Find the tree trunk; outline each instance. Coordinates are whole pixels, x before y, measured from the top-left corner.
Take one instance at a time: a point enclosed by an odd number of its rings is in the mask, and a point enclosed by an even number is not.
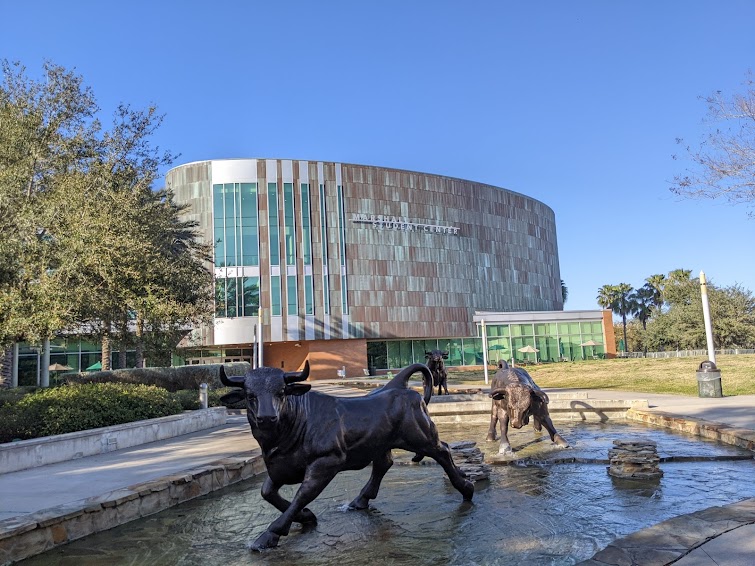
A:
[[[13,366],[13,347],[9,347],[5,349],[0,349],[0,389],[11,387]]]
[[[103,371],[109,371],[111,368],[111,324],[110,320],[105,320],[103,323],[104,326],[102,334],[101,351],[101,365]]]
[[[623,327],[624,347],[624,353],[628,352],[627,330],[626,315],[622,314]]]

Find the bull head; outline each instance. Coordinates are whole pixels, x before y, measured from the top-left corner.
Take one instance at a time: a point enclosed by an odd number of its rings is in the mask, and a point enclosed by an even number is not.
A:
[[[264,367],[250,370],[243,376],[227,376],[222,365],[219,372],[220,380],[225,386],[240,388],[240,391],[234,391],[221,397],[221,402],[227,404],[245,400],[247,407],[247,417],[252,427],[264,428],[276,424],[280,417],[281,409],[287,395],[302,395],[310,390],[311,384],[297,383],[306,380],[309,374],[309,365],[308,360],[301,372],[284,372],[280,369]]]

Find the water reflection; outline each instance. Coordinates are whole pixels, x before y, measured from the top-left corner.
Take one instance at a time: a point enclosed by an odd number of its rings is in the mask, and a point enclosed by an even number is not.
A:
[[[510,439],[518,457],[527,458],[524,465],[494,466],[490,481],[477,483],[474,504],[464,504],[437,464],[409,465],[411,454],[396,452],[397,465],[386,475],[380,494],[368,511],[358,512],[343,509],[369,478],[369,470],[341,474],[310,507],[318,516],[318,525],[305,531],[296,523],[289,536],[282,539],[278,550],[250,554],[247,547],[279,513],[259,497],[262,478],[254,479],[129,524],[81,540],[29,560],[23,564],[72,566],[109,565],[207,566],[244,564],[287,565],[360,565],[573,564],[591,556],[614,539],[676,515],[755,496],[755,488],[749,480],[755,470],[753,460],[661,464],[666,475],[656,483],[614,481],[601,464],[552,464],[552,458],[605,459],[614,438],[642,436],[655,441],[662,456],[715,456],[743,454],[742,450],[635,424],[559,424],[558,429],[574,448],[564,450],[553,447],[546,434],[544,442],[532,429],[511,432]],[[439,426],[444,441],[475,439],[488,456],[497,453],[498,443],[484,443],[487,426]],[[282,495],[292,497],[296,487],[284,487]]]

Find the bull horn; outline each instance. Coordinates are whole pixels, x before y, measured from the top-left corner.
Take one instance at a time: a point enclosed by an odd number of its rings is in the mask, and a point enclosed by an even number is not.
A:
[[[310,368],[308,360],[307,360],[302,371],[300,372],[288,372],[284,374],[284,379],[286,384],[290,384],[295,382],[304,381],[308,378],[309,374]]]
[[[244,387],[244,376],[234,376],[228,377],[224,371],[224,367],[221,363],[219,373],[220,380],[222,384],[228,387]]]

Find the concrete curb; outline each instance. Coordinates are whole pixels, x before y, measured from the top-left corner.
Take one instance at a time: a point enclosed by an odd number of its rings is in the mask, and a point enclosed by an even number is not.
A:
[[[224,407],[214,407],[208,409],[184,412],[179,414],[158,418],[46,437],[8,443],[0,444],[0,473],[7,473],[109,452],[178,436],[218,426],[225,424],[227,413]]]
[[[15,519],[0,520],[0,564],[7,565],[41,553],[63,544],[161,511],[167,508],[244,480],[264,472],[265,466],[259,449],[253,451],[217,461],[156,480],[134,485],[98,496],[47,509]]]
[[[715,440],[755,452],[755,431],[747,429],[734,427],[727,424],[690,417],[682,417],[668,412],[644,410],[640,408],[633,408],[627,412],[627,419],[687,433],[706,438]]]
[[[755,497],[728,505],[710,508],[673,518],[616,540],[588,560],[578,563],[583,566],[622,566],[626,565],[659,566],[671,564],[705,543],[721,535],[740,527],[755,523]]]

